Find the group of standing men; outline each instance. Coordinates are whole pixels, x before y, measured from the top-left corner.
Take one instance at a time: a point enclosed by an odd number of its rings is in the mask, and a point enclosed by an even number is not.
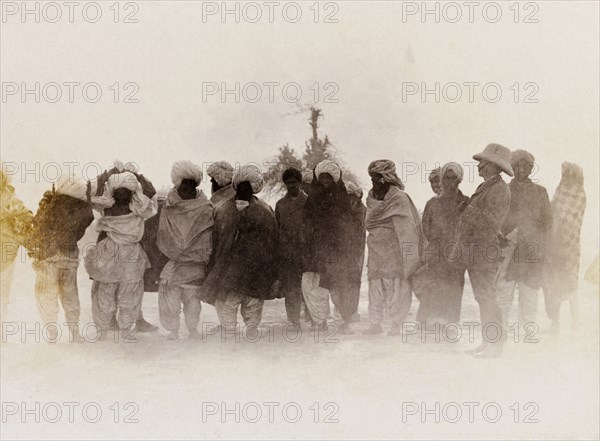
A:
[[[469,199],[458,189],[464,173],[459,163],[448,163],[430,175],[435,194],[420,216],[390,160],[374,160],[367,169],[373,183],[363,206],[361,189],[354,183],[344,181],[340,166],[327,159],[305,172],[289,167],[281,176],[287,192],[274,209],[255,195],[263,189],[263,178],[259,167],[248,165],[235,169],[225,161],[214,163],[207,169],[213,191],[210,199],[198,188],[203,178],[201,167],[189,161],[176,161],[171,170],[172,186],[160,210],[156,244],[167,260],[160,273],[158,306],[161,325],[169,332],[169,339],[179,338],[181,308],[190,338],[197,337],[202,301],[215,306],[223,331],[236,332],[239,308],[249,337],[258,335],[264,300],[285,296],[286,316],[293,326],[300,327],[302,312],[314,329],[326,329],[332,301],[341,319],[340,333],[352,334],[351,323],[357,321],[366,240],[368,259],[369,334],[381,333],[385,314],[392,320],[388,335],[398,335],[411,307],[413,291],[420,302],[416,320],[424,326],[459,322],[466,270],[481,312],[481,326],[496,324],[501,336],[494,345],[484,336],[482,344],[472,352],[485,358],[499,355],[506,337],[508,316],[516,286],[519,290],[519,321],[535,321],[539,288],[545,288],[547,312],[558,330],[560,302],[566,298],[575,299],[579,261],[579,235],[585,204],[582,170],[576,164],[564,163],[561,182],[551,205],[546,190],[529,179],[535,161],[532,154],[491,143],[475,157],[483,182]],[[34,260],[37,304],[44,322],[56,322],[60,298],[73,340],[79,340],[79,300],[77,288],[78,242],[94,219],[92,208],[99,212],[97,242],[88,248],[83,259],[92,284],[92,316],[103,337],[110,328],[153,330],[141,313],[145,271],[151,266],[142,243],[145,221],[159,212],[156,191],[148,179],[119,162],[100,176],[93,195],[91,183],[71,177],[61,180],[52,192],[46,192],[34,217],[14,196],[14,190],[2,174],[3,257],[2,266],[2,321],[6,312],[11,273],[18,246],[23,243]],[[502,179],[501,172],[515,177],[509,185]],[[9,253],[4,252],[6,243],[16,244]]]

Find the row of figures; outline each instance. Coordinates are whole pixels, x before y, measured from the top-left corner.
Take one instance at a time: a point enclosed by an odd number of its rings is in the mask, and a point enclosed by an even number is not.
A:
[[[391,322],[388,335],[399,335],[410,310],[414,293],[419,301],[417,322],[427,324],[460,323],[466,271],[480,310],[480,325],[494,324],[506,332],[510,310],[517,288],[519,323],[536,322],[539,291],[544,291],[547,314],[552,321],[551,332],[559,332],[560,303],[569,299],[574,321],[578,319],[577,293],[580,257],[580,232],[586,203],[581,166],[565,162],[562,166],[562,178],[551,202],[546,189],[530,180],[535,160],[531,153],[492,143],[474,156],[482,182],[469,198],[459,190],[464,170],[457,162],[450,162],[429,175],[434,195],[420,214],[390,160],[375,160],[367,166],[372,186],[363,205],[363,190],[353,182],[345,182],[342,168],[332,160],[324,160],[310,170],[286,169],[281,176],[287,192],[276,204],[274,209],[257,196],[264,184],[262,171],[253,164],[235,168],[223,160],[206,169],[212,184],[210,200],[199,188],[203,175],[201,167],[188,160],[174,162],[171,171],[172,188],[160,200],[152,183],[145,176],[119,162],[99,176],[94,190],[91,183],[69,176],[43,195],[35,215],[18,199],[6,175],[2,173],[2,322],[6,319],[12,275],[19,246],[24,246],[34,262],[36,301],[43,323],[56,323],[60,300],[74,341],[81,340],[78,328],[80,313],[77,270],[81,259],[91,280],[92,317],[103,339],[110,329],[153,331],[158,328],[145,321],[141,309],[144,290],[158,290],[159,321],[171,340],[179,339],[181,309],[188,336],[197,339],[202,303],[214,305],[223,330],[236,332],[239,309],[249,336],[257,334],[265,300],[284,297],[286,314],[291,326],[300,328],[302,312],[313,329],[326,329],[331,299],[340,318],[339,332],[351,335],[357,315],[367,247],[368,304],[369,324],[363,334],[382,334],[384,316]],[[500,356],[505,338],[492,343],[483,338],[480,346],[470,351],[480,357]],[[81,240],[94,219],[93,210],[97,211],[97,239],[80,256]],[[597,268],[589,273],[597,284]],[[506,184],[502,173],[514,178]]]

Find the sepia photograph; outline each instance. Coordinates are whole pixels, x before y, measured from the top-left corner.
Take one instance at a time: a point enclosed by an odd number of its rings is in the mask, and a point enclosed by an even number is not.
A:
[[[401,1],[397,0],[200,1],[188,0],[0,1],[0,177],[2,210],[0,220],[0,440],[250,440],[370,441],[375,440],[600,440],[600,0]]]

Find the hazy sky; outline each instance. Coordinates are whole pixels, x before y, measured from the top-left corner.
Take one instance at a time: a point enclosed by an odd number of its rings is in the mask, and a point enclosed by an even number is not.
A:
[[[224,159],[234,162],[261,162],[271,157],[284,142],[301,150],[310,133],[303,107],[314,104],[313,84],[320,83],[319,104],[325,115],[321,128],[343,155],[344,162],[368,185],[367,166],[372,159],[390,158],[405,172],[420,167],[416,175],[403,175],[408,191],[421,209],[431,194],[424,174],[438,162],[467,162],[490,141],[532,151],[539,163],[535,178],[553,194],[559,179],[561,161],[578,162],[584,167],[588,204],[584,226],[587,259],[598,252],[599,88],[598,2],[536,2],[538,10],[521,8],[517,24],[509,3],[502,3],[502,18],[496,23],[488,23],[478,7],[470,24],[466,5],[462,9],[463,18],[455,24],[428,15],[424,24],[418,14],[402,18],[409,2],[338,2],[320,6],[319,23],[314,23],[313,2],[301,2],[302,18],[293,24],[282,18],[283,1],[276,6],[273,23],[269,23],[267,6],[261,1],[263,17],[257,24],[229,16],[224,24],[218,14],[203,18],[203,2],[136,2],[138,23],[121,23],[132,10],[122,4],[118,23],[113,22],[112,2],[101,3],[102,17],[97,23],[87,23],[78,8],[70,24],[66,6],[58,23],[45,22],[44,17],[52,19],[56,12],[48,9],[37,24],[32,16],[6,15],[1,25],[1,79],[3,83],[1,126],[2,161],[20,164],[40,162],[40,172],[48,162],[99,163],[108,168],[115,158],[136,162],[157,187],[169,184],[171,162],[184,158],[201,163]],[[203,103],[203,83],[245,84],[250,83],[297,83],[303,91],[298,105],[284,100],[280,86],[275,87],[274,103],[269,103],[267,86],[259,103],[222,101],[219,95],[208,96]],[[463,96],[457,103],[435,102],[433,94],[423,103],[419,94],[403,98],[403,83],[460,84]],[[36,102],[34,96],[6,95],[10,82],[33,88],[35,83],[59,82],[63,95],[58,103]],[[13,178],[17,191],[31,208],[35,207],[42,191],[50,185],[42,180],[20,174]],[[73,103],[69,103],[67,82],[98,83],[103,91],[99,103],[87,103],[77,86]],[[112,84],[120,82],[119,102],[124,100],[126,82],[137,83],[139,103],[113,103]],[[503,94],[496,104],[485,101],[481,86],[494,82],[499,85]],[[337,84],[336,103],[324,103],[326,82]],[[462,186],[470,194],[481,180],[474,176]],[[465,82],[479,82],[471,104]],[[323,23],[324,17],[334,10],[338,23]],[[537,87],[536,103],[522,102]],[[524,23],[526,15],[533,13],[539,23]],[[514,83],[519,83],[519,102],[515,104]],[[446,8],[446,18],[452,19],[456,12]],[[454,97],[456,89],[446,88],[449,97]],[[251,20],[255,11],[245,9]],[[50,99],[56,93],[47,87]]]

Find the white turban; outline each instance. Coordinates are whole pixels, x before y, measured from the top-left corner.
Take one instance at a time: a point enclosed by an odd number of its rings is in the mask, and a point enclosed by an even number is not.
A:
[[[234,190],[239,184],[243,182],[249,182],[252,188],[254,194],[258,193],[262,190],[264,182],[262,173],[259,167],[255,165],[250,164],[241,167],[234,172],[232,181]]]
[[[348,194],[354,195],[358,198],[362,198],[363,194],[363,192],[361,188],[356,184],[352,182],[347,182],[346,185],[346,189]]]
[[[315,172],[317,179],[321,174],[326,173],[330,175],[337,184],[341,176],[341,169],[339,165],[333,161],[329,160],[323,160],[316,165]]]
[[[218,185],[222,187],[231,184],[234,170],[233,166],[225,161],[220,161],[214,163],[209,166],[207,170],[207,174],[216,181]]]
[[[87,201],[87,183],[85,180],[75,177],[74,175],[68,176],[63,175],[55,186],[55,190],[57,194],[67,195],[68,196],[85,201]]]
[[[446,164],[441,168],[440,177],[442,179],[447,171],[450,170],[454,171],[454,172],[458,178],[459,182],[462,182],[463,178],[463,169],[461,165],[455,162],[450,162]]]
[[[92,203],[94,208],[100,211],[113,206],[115,202],[113,196],[116,189],[125,188],[132,192],[132,198],[129,207],[133,213],[137,213],[147,218],[156,213],[155,207],[156,195],[151,199],[144,195],[142,188],[135,174],[127,170],[126,172],[113,174],[109,177],[105,185],[103,196],[92,196]]]
[[[202,172],[201,167],[195,164],[188,160],[181,160],[174,163],[172,167],[171,174],[171,180],[175,187],[179,187],[179,186],[184,179],[191,179],[196,182],[196,186],[200,185],[203,176]]]
[[[108,178],[107,185],[109,191],[109,195],[112,196],[115,190],[119,188],[125,188],[133,192],[135,192],[140,186],[139,182],[136,176],[130,171],[125,171],[127,172],[113,174]]]

